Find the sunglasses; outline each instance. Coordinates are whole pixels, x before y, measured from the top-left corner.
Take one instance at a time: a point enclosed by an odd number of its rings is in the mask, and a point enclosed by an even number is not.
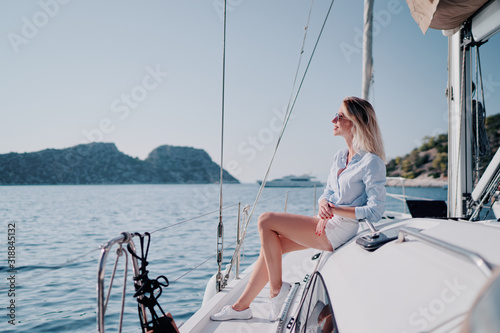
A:
[[[343,119],[346,119],[345,115],[344,115],[337,113],[336,112],[334,119],[333,117],[333,122],[337,122]]]

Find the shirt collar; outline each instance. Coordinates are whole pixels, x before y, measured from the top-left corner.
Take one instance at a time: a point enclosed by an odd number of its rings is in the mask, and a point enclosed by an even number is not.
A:
[[[367,152],[363,150],[358,150],[360,151],[356,152],[354,156],[352,157],[351,162],[356,162],[362,159],[367,153]],[[343,151],[341,159],[343,164],[346,165],[347,165],[347,158],[349,150],[347,148]]]
[[[364,156],[365,154],[366,156],[367,152],[363,150],[361,150],[357,152],[353,157],[351,161],[357,161],[361,160]]]

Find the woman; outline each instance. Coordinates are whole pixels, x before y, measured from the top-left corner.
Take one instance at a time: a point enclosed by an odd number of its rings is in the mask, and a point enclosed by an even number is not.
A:
[[[308,248],[314,248],[325,251],[332,251],[346,242],[357,233],[359,220],[363,218],[376,223],[381,217],[385,208],[385,191],[386,171],[384,162],[385,154],[380,131],[374,110],[370,103],[362,99],[354,97],[346,97],[333,120],[333,134],[344,138],[348,148],[340,151],[335,155],[325,191],[319,200],[319,211],[317,217],[304,216],[285,213],[264,213],[259,217],[258,224],[261,241],[261,251],[247,286],[238,300],[231,306],[226,306],[218,313],[211,316],[211,320],[252,319],[251,303],[268,282],[270,286],[270,321],[276,320],[290,288],[290,284],[282,281],[282,254]]]

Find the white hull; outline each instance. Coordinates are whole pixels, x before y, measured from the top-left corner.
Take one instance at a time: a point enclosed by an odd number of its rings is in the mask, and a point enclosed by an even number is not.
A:
[[[281,178],[272,180],[266,182],[265,187],[313,187],[318,186],[316,187],[321,187],[324,185],[313,177],[306,175],[303,176],[288,176]],[[263,181],[256,181],[261,185]]]
[[[445,251],[409,237],[409,241],[398,243],[396,239],[373,252],[367,252],[354,242],[359,237],[369,232],[363,229],[353,239],[333,253],[323,252],[318,269],[325,281],[339,331],[360,333],[367,332],[420,332],[436,329],[432,332],[458,332],[461,324],[487,278],[483,272],[472,262]],[[405,219],[377,225],[380,230],[403,227],[417,228],[421,233],[477,253],[494,265],[500,265],[500,223],[493,222],[475,223],[433,219]],[[267,285],[251,305],[254,315],[253,319],[246,321],[212,322],[209,315],[218,311],[225,305],[232,304],[238,297],[246,286],[252,266],[245,271],[240,280],[233,280],[228,287],[214,297],[180,328],[180,332],[276,332],[279,322],[270,323],[267,319],[268,309],[266,301],[269,290]],[[311,259],[319,250],[310,249],[285,255],[283,261],[283,280],[300,285],[284,324],[284,332],[291,332],[285,327],[291,322],[295,322],[305,284],[304,277],[313,273],[318,260]]]

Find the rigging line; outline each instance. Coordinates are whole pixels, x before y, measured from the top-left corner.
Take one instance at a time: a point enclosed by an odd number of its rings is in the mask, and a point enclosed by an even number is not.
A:
[[[472,46],[469,50],[469,55],[468,80],[470,84],[469,88],[470,96],[468,99],[469,111],[472,114],[473,104],[472,94],[473,72],[474,67],[473,64],[473,57]],[[465,119],[465,130],[464,137],[466,141],[469,135],[470,138],[469,141],[472,140],[473,131],[471,123],[470,128],[470,134],[469,129],[468,123],[472,121],[472,115],[470,116],[466,113],[467,109],[464,109]],[[465,157],[467,160],[467,166],[469,163],[472,167],[471,174],[472,177],[471,182],[474,183],[473,168],[474,163],[472,154],[473,148],[473,144],[471,142],[466,143],[465,148],[469,147],[470,151],[470,154],[465,153]],[[466,179],[468,177],[468,173],[466,171],[465,175]],[[468,178],[465,183],[468,184]]]
[[[268,171],[269,171],[277,149],[279,145],[286,127],[297,100],[303,84],[307,75],[309,68],[320,40],[330,13],[334,2],[334,0],[332,0],[319,33],[317,39],[306,67],[300,83],[294,98],[293,102],[286,115],[286,119],[281,130],[271,162],[269,166]],[[264,181],[267,179],[265,177]]]
[[[293,97],[296,84],[299,72],[305,45],[306,41],[307,35],[309,28],[310,19],[313,6],[314,0],[311,0],[311,4],[308,15],[307,22],[305,28],[303,40],[301,48],[301,50],[297,67],[292,87],[292,89],[288,103],[286,110],[289,111],[290,107]],[[285,118],[282,120],[285,121]]]
[[[64,263],[57,265],[42,268],[46,270],[45,272],[37,273],[35,274],[38,276],[52,272],[53,270],[57,270],[65,267],[74,263],[82,258],[87,256],[92,253],[100,250],[102,247],[97,247],[87,252],[72,259],[69,259]],[[217,209],[201,215],[185,220],[154,230],[150,234],[185,223],[189,222],[202,217],[215,213],[219,211],[219,209]],[[284,195],[284,193],[281,193],[261,201],[264,202],[271,200]],[[236,203],[223,207],[223,209],[227,209],[239,205]],[[231,247],[234,243],[229,246],[226,249]],[[22,270],[22,266],[18,268]],[[297,191],[303,189],[296,189]]]
[[[220,208],[217,209],[191,218],[172,224],[164,227],[162,227],[151,232],[149,233],[151,234],[166,229],[171,228],[171,227],[186,223],[205,216],[218,212],[220,212]],[[225,209],[236,206],[239,204],[237,203],[224,207],[221,208],[224,209]]]
[[[72,264],[77,261],[86,256],[92,253],[101,249],[101,247],[97,247],[87,252],[72,259],[67,260],[65,263],[53,266],[48,267],[44,267],[47,271],[40,273],[35,274],[38,276],[44,274],[50,273],[51,271],[60,269]],[[219,211],[219,209],[207,213],[185,220],[181,221],[177,223],[154,230],[150,234],[178,225],[209,215],[215,213]],[[222,208],[226,209],[239,205],[236,203]],[[272,199],[279,195],[266,199],[265,201]],[[20,269],[23,267],[19,267]]]
[[[320,39],[333,5],[334,0],[332,0],[321,29],[312,52],[309,60],[296,93],[292,104],[287,112],[284,123],[281,130],[270,162],[263,181],[258,196],[259,198],[265,184],[277,151],[292,112],[303,84],[318,45]],[[258,202],[258,200],[256,200],[248,219],[249,221]]]
[[[223,174],[223,158],[224,136],[224,130],[225,108],[225,77],[226,67],[225,63],[226,45],[226,1],[224,1],[223,24],[223,44],[222,67],[222,85],[221,118],[221,151],[220,174],[220,191],[219,210],[220,214],[219,219],[222,223],[222,196]]]
[[[476,89],[476,96],[478,96],[478,90],[480,85],[481,89],[481,100],[480,100],[482,104],[482,117],[485,122],[486,114],[486,103],[484,93],[484,87],[483,82],[482,69],[480,57],[479,46],[477,48],[477,57],[479,76]],[[486,142],[483,142],[482,146],[487,145],[486,151],[485,153],[486,157],[491,155],[491,146],[490,146],[488,138],[486,134]],[[485,129],[483,126],[483,130],[485,131]]]
[[[184,220],[180,221],[164,227],[162,227],[153,231],[149,232],[151,234],[179,225],[186,223],[205,216],[216,213],[220,211],[220,208],[200,215]],[[286,193],[281,193],[274,196],[262,200],[262,202],[268,201],[273,199],[284,195]],[[224,209],[222,210],[227,209],[238,205],[238,203],[235,203],[224,207],[221,207]],[[304,189],[297,189],[293,190],[290,191],[297,191],[302,190]]]
[[[194,267],[190,269],[186,272],[181,275],[175,279],[170,281],[170,284],[174,283],[198,268],[207,262],[211,259],[213,259],[213,255],[211,255],[208,257],[203,261]],[[238,242],[235,241],[226,247],[225,249],[229,249],[230,248]]]
[[[149,232],[151,234],[179,225],[186,223],[205,216],[215,213],[219,212],[219,209],[217,209],[188,219],[163,227],[162,227],[153,231]],[[265,202],[276,198],[284,195],[286,193],[281,193],[274,196],[262,200],[262,202]],[[236,203],[223,207],[223,210],[226,209],[239,205]],[[301,189],[297,189],[295,190],[291,190],[294,191],[303,190]]]
[[[100,250],[100,247],[93,249],[89,251],[70,260],[68,260],[63,264],[47,267],[43,268],[47,270],[45,272],[35,273],[34,273],[32,277],[36,276],[37,277],[47,274],[65,267],[70,265],[74,263],[84,257],[92,253]],[[21,268],[20,266],[19,269]]]
[[[170,281],[170,283],[174,283],[198,268],[207,262],[211,259],[213,259],[213,255],[212,255],[199,264],[175,279]],[[227,246],[225,249],[225,250],[229,249],[238,242],[236,241]],[[253,235],[256,234],[256,231],[252,232],[250,232],[249,235]]]
[[[477,57],[479,73],[479,83],[478,81],[477,84],[478,87],[480,83],[481,89],[481,97],[483,105],[483,109],[486,110],[485,100],[484,93],[483,78],[482,73],[482,69],[481,65],[480,56],[479,47],[477,47]],[[477,86],[476,90],[476,97],[478,88]]]
[[[278,148],[287,125],[290,117],[293,110],[306,77],[311,63],[320,40],[330,13],[333,6],[334,0],[332,0],[326,15],[319,33],[317,39],[306,67],[292,104],[290,108],[287,112],[284,123],[277,141],[276,146],[274,151],[263,182],[267,181],[267,177],[275,157]]]
[[[298,95],[299,94],[310,65],[313,58],[320,39],[325,26],[332,8],[334,0],[332,0],[316,42],[305,70],[293,102],[285,117],[285,121],[284,122],[280,133],[272,156],[265,175],[251,211],[248,216],[247,220],[244,227],[242,237],[240,242],[237,246],[233,255],[231,262],[232,263],[234,262],[237,251],[241,248],[241,244],[243,244],[245,238],[246,232],[249,222],[252,217],[266,183],[268,175],[276,154],[277,150],[286,127],[296,102]]]
[[[223,194],[223,173],[224,131],[225,105],[225,84],[226,66],[225,62],[226,50],[226,26],[227,16],[226,5],[228,1],[224,0],[223,13],[223,44],[222,67],[222,79],[221,122],[221,143],[220,180],[219,208],[219,218],[217,238],[217,258],[222,258],[223,252],[223,225],[222,216]],[[220,275],[221,265],[220,259],[218,259],[218,275]],[[219,281],[217,281],[217,290],[219,290]]]
[[[474,109],[474,93],[477,101],[475,107],[475,114],[471,115],[475,117],[475,128],[471,130],[473,131],[475,137],[474,160],[475,167],[474,168],[475,174],[473,178],[474,186],[476,185],[479,180],[479,170],[480,164],[479,149],[479,105],[477,97],[479,88],[477,82],[478,84],[478,70],[477,55],[478,47],[476,46],[476,50],[475,67],[474,65],[475,72],[476,88],[473,93],[471,87],[471,114]]]
[[[466,51],[466,46],[464,45],[462,49],[462,61],[460,89],[461,94],[460,98],[459,107],[460,112],[459,113],[459,125],[458,129],[459,133],[458,138],[459,136],[458,144],[456,144],[457,148],[456,154],[455,158],[457,163],[460,164],[461,149],[462,133],[462,119],[464,111],[465,87],[465,83]],[[453,198],[455,207],[455,211],[457,210],[456,203],[459,195],[459,191],[457,191],[459,176],[458,170],[455,175],[455,198]],[[464,207],[460,207],[461,212]],[[458,169],[461,171],[464,169]],[[454,119],[451,120],[454,122]]]
[[[314,56],[315,52],[331,10],[334,0],[332,0],[321,29],[312,52],[299,86],[292,104],[289,110],[288,110],[281,130],[272,156],[265,175],[253,206],[245,224],[241,241],[235,252],[231,261],[233,262],[235,258],[236,252],[241,246],[245,238],[246,230],[250,220],[252,217],[261,195],[266,182],[273,162],[278,148],[292,112],[304,81],[308,71],[309,67]]]
[[[188,219],[163,227],[160,228],[150,232],[148,233],[152,234],[156,232],[176,226],[182,224],[186,223],[205,216],[215,213],[219,212],[219,208],[215,210],[211,211]],[[271,197],[265,199],[260,202],[263,202],[269,201],[271,200],[282,196],[287,193],[284,192]],[[239,205],[237,204],[239,203],[235,203],[224,207],[223,206],[223,210],[226,209]],[[307,189],[305,188],[297,188],[299,189],[290,190],[287,192],[291,192],[303,190]]]
[[[209,255],[211,256],[209,257],[202,262],[196,266],[189,270],[185,273],[175,279],[170,281],[170,284],[172,284],[176,282],[182,278],[198,268],[207,262],[211,259],[213,259],[213,255]]]

